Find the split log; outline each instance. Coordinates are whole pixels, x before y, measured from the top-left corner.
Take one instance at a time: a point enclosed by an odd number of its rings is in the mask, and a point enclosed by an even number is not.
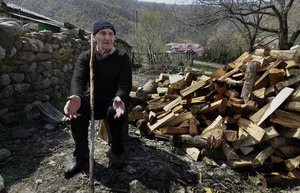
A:
[[[156,92],[157,86],[157,85],[153,79],[150,79],[144,86],[143,84],[142,90],[146,92],[148,94],[152,94]]]
[[[254,147],[242,147],[240,149],[241,151],[244,155],[248,155],[250,153],[254,150]]]
[[[186,148],[186,152],[194,161],[198,161],[199,157],[201,153],[199,149],[194,147],[188,147],[190,148]]]
[[[290,128],[295,129],[299,128],[300,124],[300,115],[298,114],[293,113],[284,111],[277,109],[272,115],[270,119],[271,122],[279,124]]]
[[[155,80],[156,83],[161,82],[162,82],[169,79],[170,74],[165,73],[161,73]]]
[[[279,134],[275,128],[276,127],[271,126],[269,127],[268,127],[264,129],[266,133],[266,136],[265,134],[262,140],[265,141],[273,138],[279,136]]]
[[[269,74],[270,86],[272,86],[276,84],[284,79],[285,73],[284,69],[273,68],[269,70]]]
[[[299,167],[300,165],[300,156],[296,156],[298,157],[288,159],[284,161],[285,167],[287,170],[287,171],[291,171]]]
[[[271,156],[275,150],[274,149],[272,146],[270,146],[266,148],[262,151],[255,157],[253,161],[252,166],[255,168],[259,167],[263,165],[267,158]]]
[[[241,93],[241,98],[243,98],[246,104],[249,99],[252,92],[253,87],[255,80],[257,67],[259,64],[259,62],[255,61],[249,61],[247,64],[247,66],[245,74],[245,79],[243,85],[243,87]]]
[[[171,138],[171,142],[173,142],[173,144],[181,146],[195,147],[200,148],[205,148],[203,147],[207,146],[207,140],[204,139],[200,137],[192,137],[191,135],[187,134],[183,134],[179,135],[173,135]]]
[[[129,122],[132,122],[140,119],[144,119],[148,120],[149,115],[148,114],[148,113],[144,111],[145,112],[130,113],[129,116]]]
[[[280,151],[281,152],[288,158],[290,158],[298,156],[300,152],[300,147],[298,146],[283,146],[285,147],[280,147],[278,148]]]
[[[175,106],[179,105],[181,101],[181,97],[179,97],[177,98],[168,104],[164,107],[163,106],[163,110],[167,112],[168,111],[175,107]]]
[[[173,112],[171,112],[163,118],[159,120],[157,120],[157,122],[155,124],[151,125],[149,123],[149,128],[152,133],[155,129],[156,129],[162,126],[168,121],[172,120],[175,116]]]
[[[206,96],[198,96],[200,97],[195,97],[188,99],[181,100],[180,104],[184,105],[189,104],[201,103],[205,102]]]
[[[258,125],[259,125],[276,110],[288,97],[293,91],[294,89],[287,87],[286,87],[278,93],[278,95],[273,99],[271,103],[269,103],[256,113],[250,117],[250,121],[251,120]]]
[[[232,145],[234,149],[238,149],[244,147],[252,146],[260,143],[260,141],[255,140],[253,137],[249,136],[248,137],[234,142],[232,142]]]
[[[237,131],[233,130],[228,130],[227,128],[224,132],[224,136],[226,141],[232,142],[233,141],[237,141]]]
[[[259,84],[261,84],[262,81],[268,76],[270,69],[275,68],[283,63],[283,61],[281,60],[277,60],[277,61],[270,65],[269,66],[267,71],[261,76],[260,77],[254,84],[254,86],[256,89],[260,89],[258,88],[257,88]]]
[[[167,124],[169,126],[175,126],[181,123],[185,120],[192,119],[194,118],[193,114],[190,112],[182,112],[184,113],[180,113],[179,115],[174,115],[174,119],[168,121]]]
[[[197,81],[195,84],[188,87],[180,91],[181,96],[184,98],[190,94],[203,87],[206,83],[205,81],[199,80],[201,81]]]
[[[170,85],[171,87],[175,89],[181,89],[185,84],[184,77],[181,75],[171,75],[170,77],[169,75]]]
[[[238,125],[246,131],[255,139],[258,141],[261,141],[265,133],[264,129],[263,129],[251,121],[246,119],[240,118],[238,121]]]
[[[241,159],[239,160],[231,160],[227,162],[227,165],[234,169],[248,167],[252,166],[252,160],[249,160]]]
[[[278,92],[287,87],[296,84],[294,83],[298,83],[300,79],[300,74],[297,75],[293,76],[292,76],[287,79],[289,80],[282,81],[276,84],[275,87],[276,91]]]
[[[223,141],[222,146],[221,145],[224,155],[225,153],[225,155],[228,161],[229,160],[239,160],[240,158],[237,154],[230,146],[227,142]]]
[[[295,179],[300,180],[300,169],[294,169],[294,170],[289,172],[288,175],[290,177]]]
[[[295,138],[300,139],[300,126],[299,128],[293,129],[284,129],[280,131],[280,135],[288,138]]]
[[[162,134],[189,134],[189,128],[177,127],[162,127],[158,129],[160,130]]]
[[[300,112],[300,101],[293,101],[286,103],[284,107],[286,110]]]
[[[230,66],[232,68],[237,68],[235,67],[242,65],[240,64],[245,64],[251,60],[252,59],[252,55],[248,52],[244,52],[241,56],[239,56],[236,60],[231,63],[228,64],[228,66]]]
[[[296,60],[294,61],[299,62],[299,52],[298,54],[297,50],[271,50],[270,52],[270,56],[272,56],[274,58],[282,60]]]

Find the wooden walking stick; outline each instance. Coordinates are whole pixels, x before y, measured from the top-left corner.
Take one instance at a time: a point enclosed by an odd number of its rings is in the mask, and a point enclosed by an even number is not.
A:
[[[94,193],[94,154],[95,138],[94,140],[95,134],[95,129],[94,110],[94,74],[93,65],[94,51],[93,34],[91,34],[91,38],[90,47],[91,50],[90,55],[90,64],[89,62],[90,68],[90,99],[91,117],[91,121],[90,142],[90,150],[89,167],[90,165],[89,172],[89,178],[90,188],[90,192]]]

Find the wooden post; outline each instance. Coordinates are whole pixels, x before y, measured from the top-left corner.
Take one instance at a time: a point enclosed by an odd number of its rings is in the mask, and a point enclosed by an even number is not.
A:
[[[94,51],[93,34],[91,34],[90,51],[90,64],[89,62],[90,68],[90,99],[91,117],[91,128],[90,137],[91,143],[90,147],[89,166],[89,178],[90,188],[90,192],[94,193],[94,151],[95,142],[94,139],[95,135],[95,131],[94,108],[94,78],[93,63]]]

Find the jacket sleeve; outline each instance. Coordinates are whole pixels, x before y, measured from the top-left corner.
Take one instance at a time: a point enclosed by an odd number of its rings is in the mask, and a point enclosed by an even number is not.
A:
[[[77,95],[81,97],[82,97],[87,87],[88,82],[89,78],[89,51],[82,53],[79,57],[75,65],[75,67],[71,81],[70,92],[71,95]]]
[[[127,101],[129,100],[129,96],[132,86],[132,69],[131,62],[129,57],[125,52],[122,56],[122,61],[120,74],[118,82],[118,88],[115,96],[119,96],[123,101]]]

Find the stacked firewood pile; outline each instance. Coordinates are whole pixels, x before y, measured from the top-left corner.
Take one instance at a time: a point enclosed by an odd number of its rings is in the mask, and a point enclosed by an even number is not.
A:
[[[254,53],[246,52],[234,61],[217,70],[210,75],[205,75],[199,71],[192,70],[179,74],[162,74],[154,80],[150,80],[142,87],[130,93],[136,105],[129,117],[129,121],[136,124],[141,135],[153,135],[159,139],[166,139],[176,144],[180,144],[186,146],[186,151],[193,159],[198,160],[204,150],[211,150],[220,153],[225,158],[228,165],[233,168],[249,167],[254,168],[279,168],[284,172],[279,174],[288,178],[300,179],[300,83],[300,70],[299,66],[300,58],[300,45],[295,46],[288,50],[273,50],[263,45],[256,45]]]

